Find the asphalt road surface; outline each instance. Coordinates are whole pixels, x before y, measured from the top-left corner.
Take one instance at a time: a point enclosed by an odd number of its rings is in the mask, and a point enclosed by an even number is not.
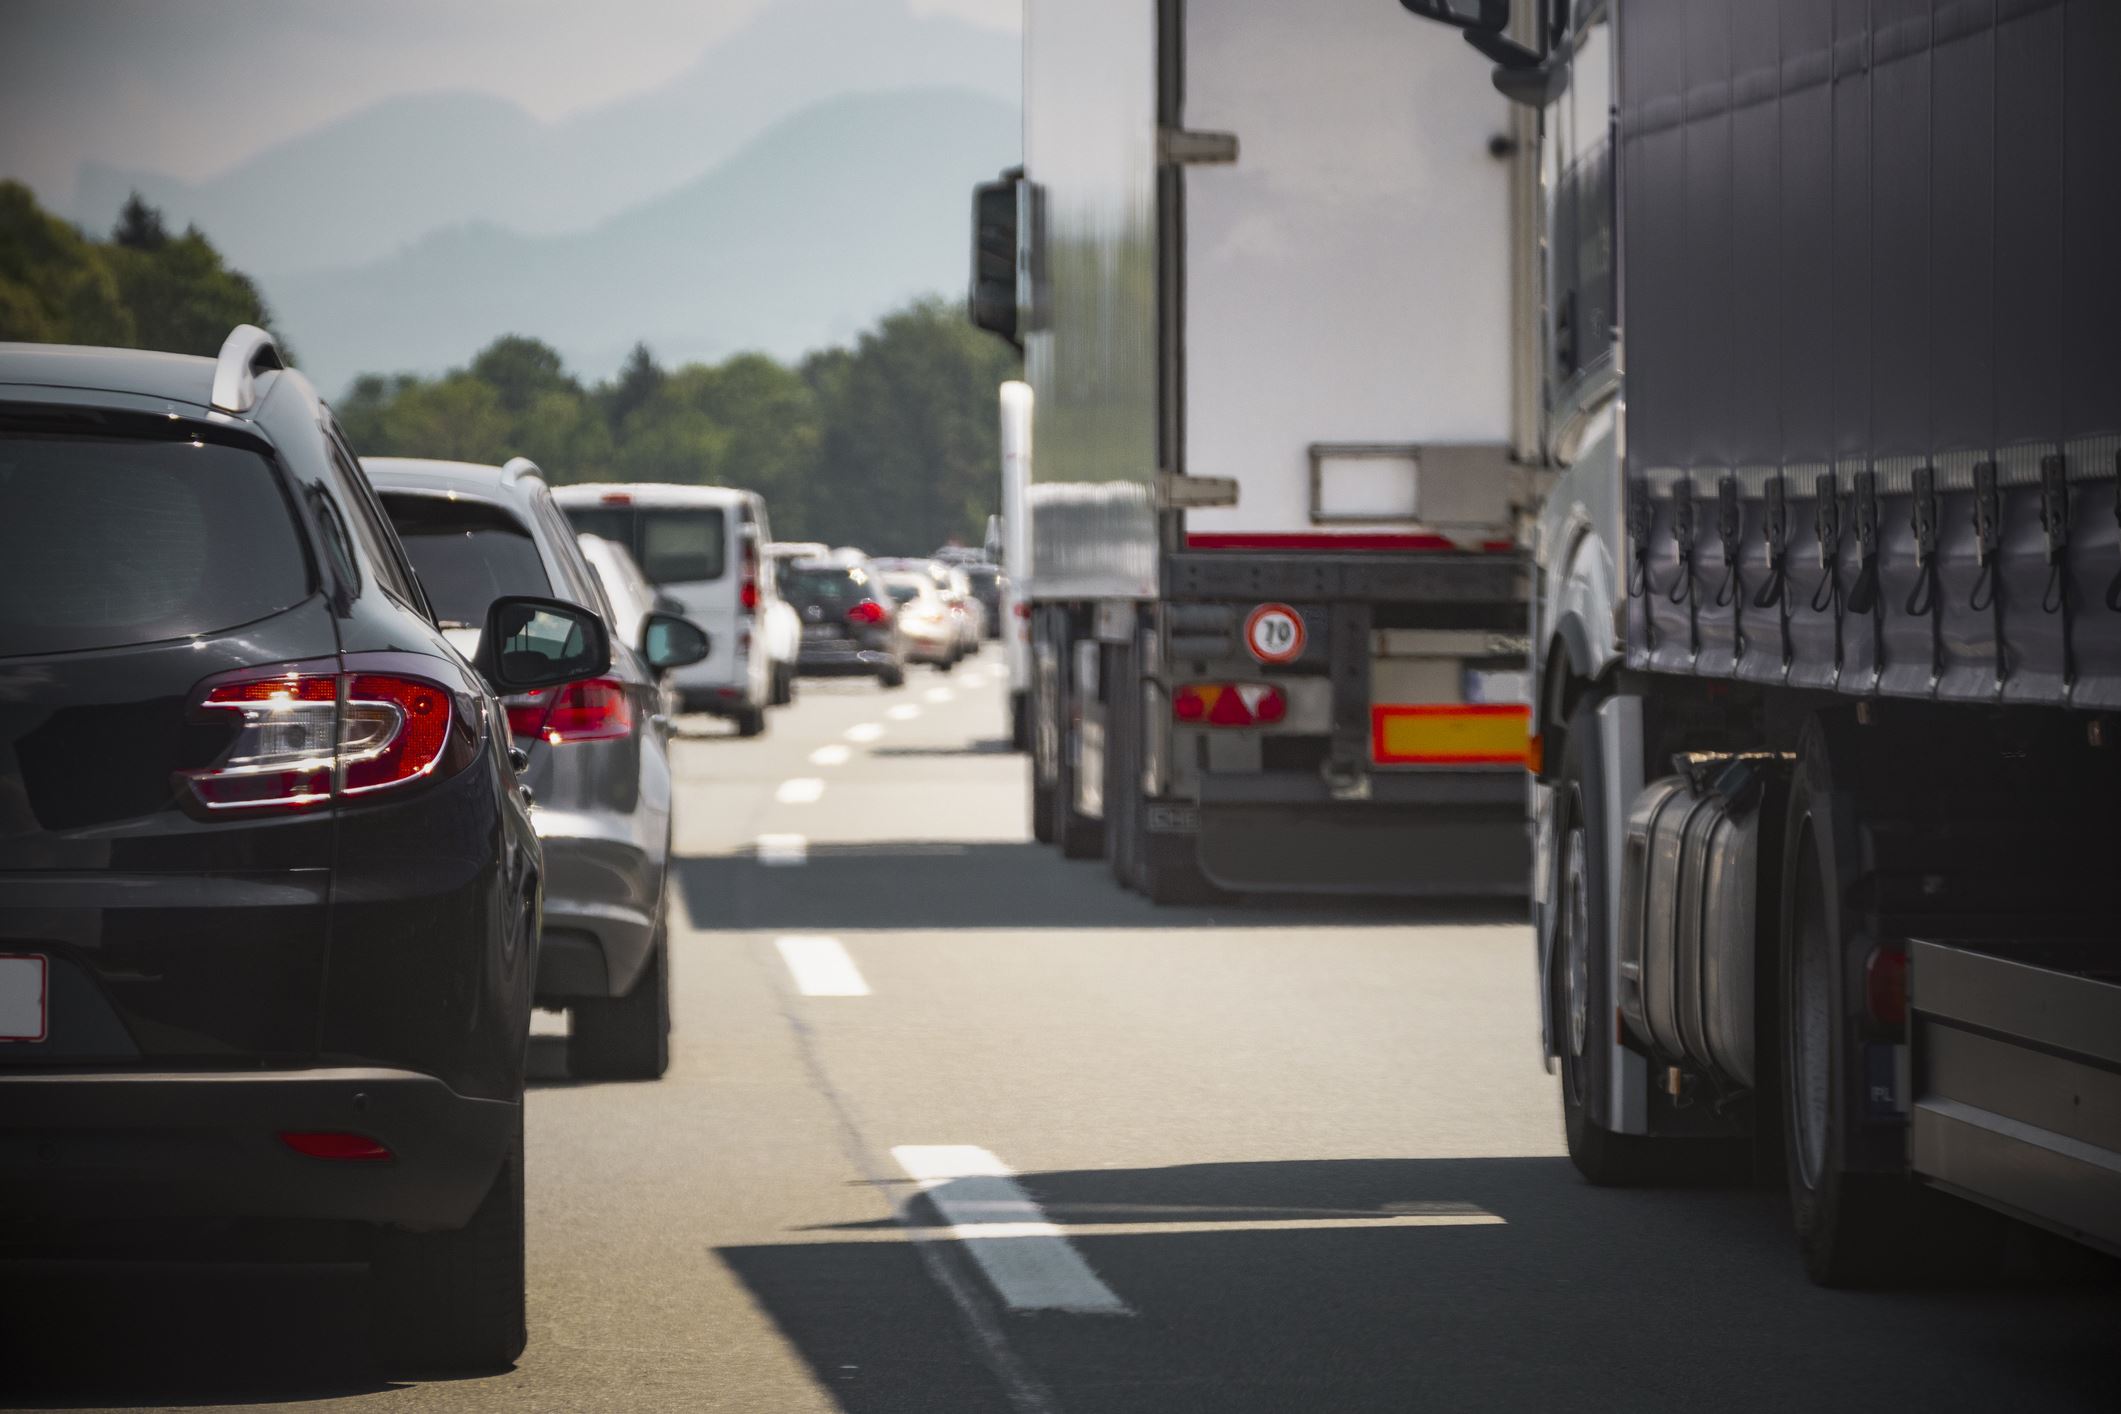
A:
[[[1528,930],[1509,909],[1260,906],[1158,911],[1115,888],[1102,864],[1065,861],[1026,840],[1024,762],[1004,749],[997,654],[945,675],[922,669],[894,693],[865,682],[815,682],[753,742],[701,718],[680,725],[674,1066],[659,1084],[573,1084],[565,1077],[561,1017],[541,1017],[528,1115],[530,1346],[514,1372],[447,1382],[385,1382],[365,1362],[365,1276],[359,1267],[49,1262],[0,1267],[0,1389],[37,1406],[357,1405],[380,1410],[686,1410],[1177,1414],[1181,1411],[2081,1409],[2121,1404],[2121,1289],[2111,1263],[2021,1235],[1997,1270],[1889,1294],[1826,1293],[1806,1284],[1772,1190],[1599,1191],[1580,1182],[1561,1154],[1556,1087],[1538,1060]]]

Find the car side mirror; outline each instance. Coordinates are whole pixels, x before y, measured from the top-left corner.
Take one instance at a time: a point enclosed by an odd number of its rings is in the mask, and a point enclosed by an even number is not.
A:
[[[1461,29],[1497,33],[1507,28],[1510,18],[1510,0],[1401,0],[1403,7],[1416,15]]]
[[[609,634],[601,618],[593,611],[554,599],[535,596],[505,596],[494,601],[489,609],[474,665],[497,694],[507,695],[599,676],[609,671],[611,660]]]
[[[642,632],[640,650],[645,660],[652,669],[659,672],[696,663],[706,658],[711,650],[711,638],[705,630],[687,618],[664,612],[653,612],[646,617]]]

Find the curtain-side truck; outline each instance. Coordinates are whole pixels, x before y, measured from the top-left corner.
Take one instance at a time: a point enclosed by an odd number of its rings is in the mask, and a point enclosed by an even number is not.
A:
[[[1570,1156],[1593,1182],[1654,1181],[1735,1151],[1780,1168],[1810,1274],[1831,1285],[1890,1278],[1997,1225],[1984,1207],[2121,1251],[2121,499],[2121,259],[2121,7],[2104,0],[1932,5],[1925,0],[1402,0],[1406,8],[1464,30],[1497,88],[1537,116],[1544,203],[1544,448],[1558,474],[1534,533],[1535,894],[1548,1053],[1559,1065]]]
[[[1461,62],[1456,40],[1363,0],[1027,0],[1023,167],[975,193],[973,320],[1024,348],[1031,434],[1008,433],[1027,453],[1025,562],[1008,567],[1030,610],[1027,703],[1035,834],[1073,856],[1107,855],[1119,880],[1165,902],[1230,890],[1519,895],[1526,889],[1524,567],[1516,514],[1534,499],[1514,453],[1510,310],[1530,286],[1513,280],[1511,225],[1529,170],[1509,106]]]

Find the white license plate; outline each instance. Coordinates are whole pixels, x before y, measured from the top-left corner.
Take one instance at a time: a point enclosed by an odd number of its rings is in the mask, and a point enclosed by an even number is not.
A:
[[[0,954],[0,1041],[42,1041],[46,1037],[48,960],[41,954]]]
[[[813,639],[830,639],[838,636],[838,630],[834,625],[818,624],[805,626],[803,631],[806,638]]]

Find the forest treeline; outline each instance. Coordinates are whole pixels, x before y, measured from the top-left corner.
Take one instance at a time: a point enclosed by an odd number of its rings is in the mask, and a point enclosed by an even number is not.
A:
[[[955,536],[976,544],[998,497],[996,385],[1017,373],[1017,355],[969,326],[955,306],[937,299],[915,302],[885,317],[850,347],[815,351],[792,367],[761,353],[738,354],[716,363],[666,367],[638,344],[615,377],[595,383],[571,373],[556,350],[528,334],[498,337],[460,368],[439,375],[365,374],[332,403],[356,450],[365,455],[423,456],[493,463],[527,455],[555,482],[629,480],[746,486],[765,495],[779,536],[859,544],[878,553],[919,553]],[[0,182],[0,339],[116,345],[212,355],[231,326],[248,321],[272,327],[267,304],[251,280],[230,269],[200,231],[168,232],[159,213],[134,199],[107,240],[97,240],[40,210],[26,187]]]

